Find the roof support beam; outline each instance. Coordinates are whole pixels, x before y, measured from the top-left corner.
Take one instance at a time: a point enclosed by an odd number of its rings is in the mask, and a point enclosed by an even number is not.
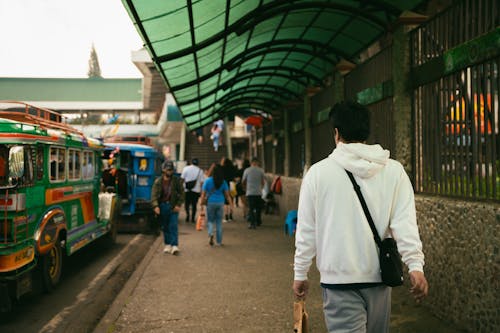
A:
[[[274,107],[274,108],[265,103],[261,103],[257,102],[258,103],[250,103],[246,104],[246,108],[249,109],[257,109],[263,111],[267,113],[271,113],[279,107]],[[242,105],[236,104],[234,105],[228,105],[216,110],[215,113],[222,116],[226,114],[232,113],[235,114],[235,113],[234,109],[239,108],[240,110],[245,108],[245,105]]]
[[[299,97],[299,94],[298,94],[292,90],[285,87],[276,85],[268,84],[253,84],[246,87],[241,87],[230,92],[242,89],[249,89],[251,88],[265,90],[269,91],[269,89],[273,89],[276,93],[280,95],[287,94],[291,95],[295,97]],[[200,96],[197,96],[189,100],[182,101],[177,103],[178,107],[193,103],[204,98],[208,97],[212,95],[217,91],[221,89],[218,87]],[[222,96],[223,97],[226,95]]]
[[[228,82],[232,82],[237,78],[243,76],[246,78],[253,75],[256,76],[275,76],[284,77],[291,80],[294,79],[299,82],[303,85],[307,86],[309,81],[314,81],[321,84],[321,79],[312,74],[296,68],[283,66],[279,67],[266,66],[264,67],[257,68],[250,70],[244,70],[237,76],[219,85],[223,89],[228,86]],[[179,85],[171,87],[171,90],[181,90],[189,87],[197,83],[195,82],[189,82]],[[296,77],[297,74],[308,79],[307,82],[303,82],[301,79]],[[287,74],[279,73],[276,71],[286,72],[292,74]]]
[[[284,47],[261,49],[272,45],[272,42],[266,43],[261,46],[253,48],[256,50],[260,49],[258,52],[248,53],[245,51],[236,56],[227,63],[208,73],[200,77],[197,74],[197,79],[189,81],[177,86],[171,87],[172,90],[183,89],[193,85],[198,84],[220,73],[225,70],[230,71],[235,68],[242,65],[246,61],[258,56],[270,54],[274,52],[280,52],[301,53],[311,55],[312,57],[319,58],[328,63],[333,67],[338,60],[334,61],[329,58],[322,53],[318,51],[315,52],[311,50],[298,48],[293,48],[293,49]]]
[[[248,96],[246,97],[239,96],[235,95],[237,96],[233,96],[234,100],[227,101],[222,104],[223,107],[227,105],[231,105],[237,102],[238,103],[244,102],[247,103],[260,103],[260,102],[269,104],[276,105],[276,106],[280,104],[276,99],[263,97]],[[216,107],[216,105],[221,104],[219,101],[217,101],[200,109],[194,112],[188,114],[184,114],[185,117],[187,117],[195,115],[207,111],[212,108]]]
[[[290,91],[286,90],[279,91],[274,89],[268,89],[261,87],[242,87],[237,89],[236,89],[223,96],[218,100],[222,102],[227,99],[229,99],[236,95],[244,95],[250,93],[254,95],[257,94],[268,94],[273,96],[277,96],[283,99],[290,99],[294,97],[297,98],[300,96],[296,93],[290,93]]]

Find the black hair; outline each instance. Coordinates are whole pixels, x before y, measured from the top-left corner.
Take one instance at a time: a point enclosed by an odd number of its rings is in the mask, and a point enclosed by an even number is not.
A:
[[[329,118],[333,128],[337,128],[340,137],[346,142],[363,142],[367,140],[370,134],[370,112],[365,106],[353,101],[344,101],[336,104],[332,107],[329,114]]]
[[[251,166],[250,161],[247,159],[246,158],[243,162],[242,169],[243,167],[243,170]]]
[[[218,189],[222,186],[224,179],[224,174],[222,165],[216,164],[213,171],[213,177],[215,188]]]

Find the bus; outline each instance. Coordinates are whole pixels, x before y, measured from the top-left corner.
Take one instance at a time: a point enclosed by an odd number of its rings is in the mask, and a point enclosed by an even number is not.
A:
[[[13,299],[18,299],[33,289],[34,283],[39,281],[46,291],[52,291],[60,280],[64,255],[69,256],[100,238],[105,238],[110,244],[114,243],[116,236],[116,211],[117,201],[116,194],[101,192],[101,156],[104,146],[100,141],[86,137],[81,133],[63,122],[60,114],[50,110],[15,101],[0,101],[0,308],[2,312],[10,311]]]
[[[153,217],[153,213],[151,203],[152,186],[155,178],[161,175],[161,169],[162,157],[158,150],[151,146],[137,143],[107,142],[103,154],[103,160],[106,165],[103,175],[104,186],[113,188],[118,195],[120,202],[120,217],[118,220],[118,231],[131,232],[157,232],[158,228]]]

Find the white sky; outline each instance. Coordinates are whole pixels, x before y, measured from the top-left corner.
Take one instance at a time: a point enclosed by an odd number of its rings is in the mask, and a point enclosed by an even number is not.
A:
[[[67,77],[82,78],[87,77],[88,65],[92,42],[95,46],[103,78],[137,78],[142,76],[131,60],[131,52],[140,49],[143,44],[120,0],[0,0],[0,77]]]

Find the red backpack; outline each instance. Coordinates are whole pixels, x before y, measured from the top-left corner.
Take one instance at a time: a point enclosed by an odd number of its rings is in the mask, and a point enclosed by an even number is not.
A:
[[[281,194],[282,192],[282,187],[281,178],[282,177],[278,176],[273,181],[271,185],[271,192],[277,194]]]

